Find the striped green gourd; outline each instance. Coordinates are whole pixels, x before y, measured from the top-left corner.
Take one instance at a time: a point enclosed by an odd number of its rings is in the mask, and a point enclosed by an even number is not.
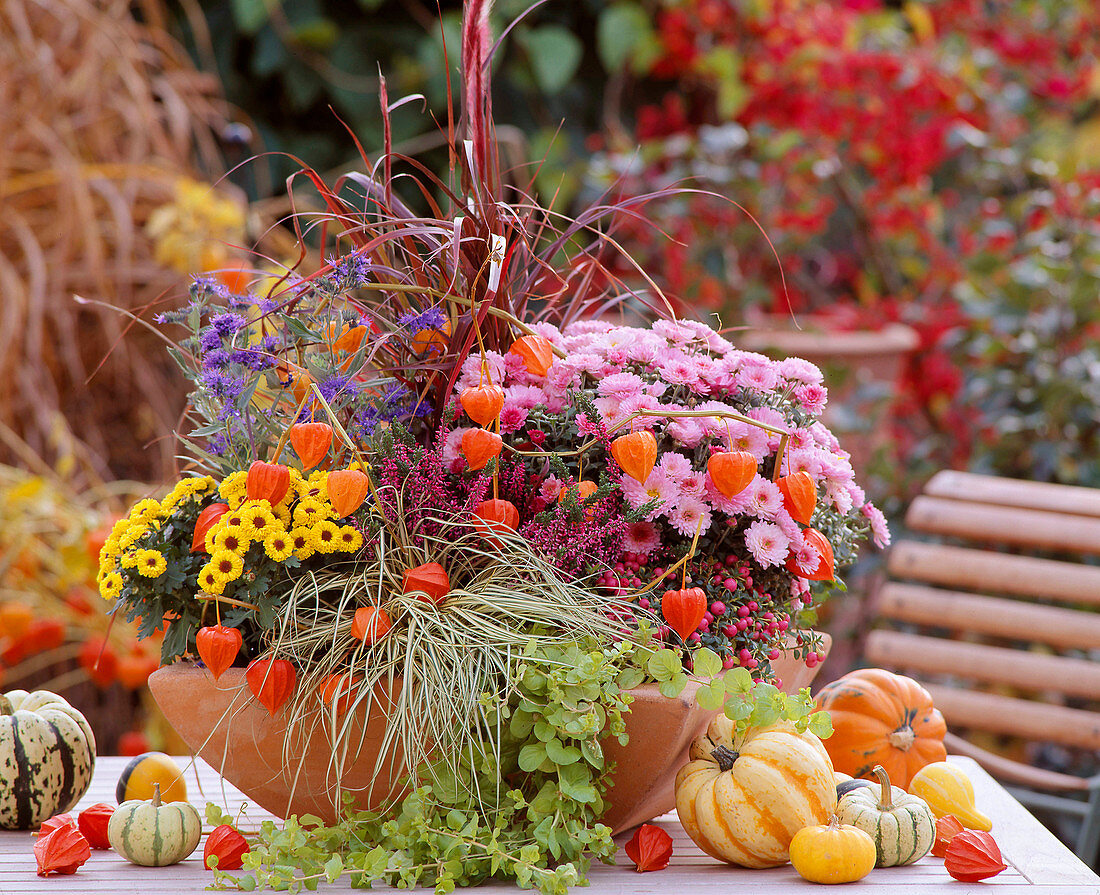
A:
[[[43,821],[73,807],[86,791],[91,781],[96,752],[94,735],[84,716],[61,696],[45,691],[12,690],[0,696],[0,830],[30,830],[38,828]]]
[[[835,813],[842,823],[858,827],[870,835],[875,842],[877,854],[876,866],[883,867],[911,864],[929,852],[935,839],[935,818],[926,802],[898,787],[893,787],[886,771],[880,764],[873,769],[880,786],[858,787],[850,790],[840,799]]]
[[[201,837],[202,825],[198,812],[191,803],[181,802],[162,803],[159,784],[154,783],[154,794],[152,800],[129,800],[120,805],[113,813],[108,825],[108,841],[117,853],[132,863],[143,866],[167,866],[182,861],[195,851]]]

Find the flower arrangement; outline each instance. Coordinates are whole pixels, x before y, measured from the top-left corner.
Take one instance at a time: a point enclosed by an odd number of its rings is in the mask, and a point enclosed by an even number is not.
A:
[[[192,382],[192,428],[182,436],[195,468],[162,499],[141,501],[114,528],[101,551],[99,591],[146,634],[163,630],[162,660],[200,659],[215,677],[240,664],[255,699],[298,731],[315,728],[328,738],[338,780],[357,712],[384,712],[387,731],[376,758],[376,778],[399,782],[358,794],[336,825],[305,833],[293,819],[244,865],[259,879],[276,883],[289,858],[311,863],[321,851],[353,856],[356,879],[436,884],[438,892],[500,875],[552,892],[580,881],[590,858],[614,854],[605,814],[609,772],[600,739],[624,737],[633,688],[647,679],[674,695],[693,673],[710,681],[698,698],[718,710],[729,693],[743,701],[756,685],[772,716],[813,727],[807,697],[784,697],[772,684],[771,662],[787,647],[813,665],[819,648],[811,608],[868,531],[886,544],[886,524],[854,480],[846,455],[818,418],[827,397],[819,370],[796,358],[777,363],[739,348],[702,322],[671,318],[658,285],[630,291],[598,259],[611,246],[599,223],[625,206],[598,207],[566,221],[526,195],[505,203],[496,160],[489,95],[487,3],[473,2],[464,10],[462,140],[451,139],[453,169],[447,184],[385,146],[379,163],[331,188],[306,168],[340,234],[332,254],[309,275],[292,268],[264,291],[234,291],[214,280],[198,279],[186,306],[158,318],[187,332],[171,352]],[[394,194],[396,164],[413,167],[427,211],[416,211]],[[651,325],[626,325],[626,304],[658,311]],[[391,107],[382,85],[383,121]]]

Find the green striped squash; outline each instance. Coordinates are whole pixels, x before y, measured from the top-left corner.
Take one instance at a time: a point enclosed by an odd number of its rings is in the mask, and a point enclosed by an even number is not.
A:
[[[162,803],[158,784],[154,784],[153,800],[132,800],[124,802],[113,813],[108,825],[108,840],[115,851],[130,862],[142,866],[166,866],[182,861],[194,852],[201,838],[202,824],[195,806],[185,802]]]
[[[880,785],[850,789],[839,801],[835,812],[841,823],[857,827],[868,833],[875,842],[877,854],[876,866],[883,867],[906,865],[918,860],[929,852],[935,839],[935,817],[924,800],[892,785],[885,769],[877,764],[873,769]]]
[[[0,696],[0,830],[30,830],[38,828],[43,821],[73,807],[86,791],[91,781],[96,753],[94,734],[84,716],[63,698],[47,691],[12,690]]]

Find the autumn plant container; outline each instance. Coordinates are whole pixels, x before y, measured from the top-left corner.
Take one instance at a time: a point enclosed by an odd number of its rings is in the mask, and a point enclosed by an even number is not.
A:
[[[322,874],[310,855],[335,853],[366,880],[450,887],[502,876],[549,892],[582,881],[590,860],[614,856],[611,833],[671,808],[671,782],[693,735],[757,687],[808,725],[809,694],[781,699],[777,687],[805,685],[828,647],[809,622],[866,535],[889,540],[881,514],[866,498],[837,439],[820,418],[828,397],[820,369],[800,358],[773,360],[742,348],[699,321],[674,318],[656,280],[646,295],[628,290],[602,267],[601,217],[624,209],[592,209],[570,222],[530,202],[504,202],[490,110],[487,5],[473,2],[464,10],[462,113],[450,138],[453,167],[442,180],[417,167],[417,201],[440,195],[417,212],[397,194],[399,157],[385,144],[381,162],[332,186],[305,169],[342,235],[315,255],[238,291],[200,278],[186,306],[157,317],[180,340],[171,351],[193,383],[193,417],[180,437],[192,466],[164,497],[143,500],[117,524],[100,553],[99,592],[146,634],[163,628],[162,669],[150,679],[154,694],[189,745],[274,812],[313,814],[305,853],[273,838],[254,880],[283,886],[287,866]],[[625,302],[653,306],[651,323],[625,326],[618,312]],[[438,861],[458,848],[463,860]]]

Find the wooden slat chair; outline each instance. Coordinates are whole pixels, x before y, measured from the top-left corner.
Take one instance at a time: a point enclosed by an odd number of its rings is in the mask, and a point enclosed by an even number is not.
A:
[[[938,543],[904,540],[892,546],[887,567],[890,579],[876,593],[871,611],[890,627],[870,632],[865,647],[865,662],[912,676],[924,683],[949,724],[948,751],[974,758],[1026,805],[1081,816],[1082,824],[1075,850],[1086,863],[1097,862],[1100,845],[1100,775],[1081,777],[1033,767],[986,751],[955,734],[956,729],[985,732],[1100,754],[1100,566],[1080,561],[1100,557],[1100,489],[1056,485],[945,471],[934,476],[906,514],[907,529],[937,537]]]

